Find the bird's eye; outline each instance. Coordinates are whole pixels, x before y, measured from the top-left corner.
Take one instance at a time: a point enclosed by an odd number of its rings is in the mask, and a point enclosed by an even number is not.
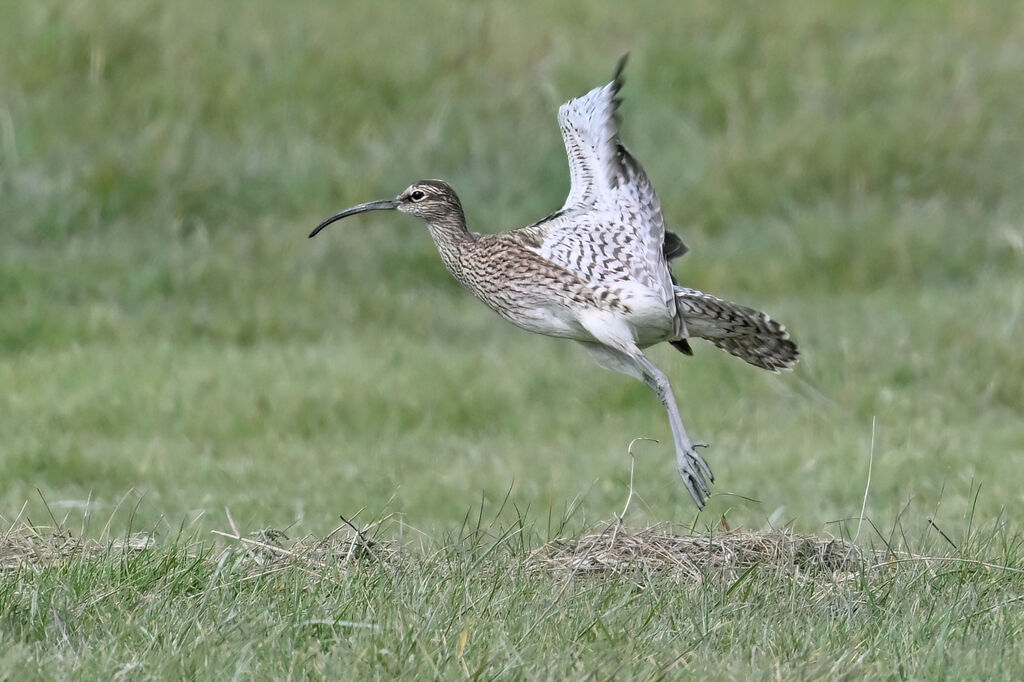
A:
[[[415,202],[422,201],[425,197],[425,193],[420,190],[414,190],[410,195],[410,199]]]

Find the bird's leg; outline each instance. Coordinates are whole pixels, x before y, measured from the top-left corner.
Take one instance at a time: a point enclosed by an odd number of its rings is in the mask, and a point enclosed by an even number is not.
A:
[[[689,440],[684,427],[667,377],[638,349],[628,353],[602,344],[590,342],[580,342],[596,362],[609,369],[627,374],[642,381],[655,391],[667,411],[676,449],[677,469],[689,492],[699,508],[703,509],[706,500],[710,492],[709,487],[714,478],[710,468],[704,459],[696,452],[694,444]]]
[[[667,376],[662,372],[642,353],[638,352],[631,357],[642,370],[642,379],[658,396],[667,411],[676,447],[677,470],[698,507],[702,510],[710,493],[710,483],[714,481],[714,476],[708,464],[697,451],[687,435]]]

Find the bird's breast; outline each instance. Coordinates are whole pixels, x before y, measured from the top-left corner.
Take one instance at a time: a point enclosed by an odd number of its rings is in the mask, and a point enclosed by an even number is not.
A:
[[[482,240],[471,249],[458,252],[452,260],[444,262],[454,276],[481,301],[505,319],[526,330],[545,335],[586,341],[594,339],[579,320],[589,311],[604,311],[632,327],[636,341],[646,345],[668,338],[673,328],[674,305],[668,306],[659,293],[640,283],[626,279],[604,283],[589,281],[513,241],[507,233]]]

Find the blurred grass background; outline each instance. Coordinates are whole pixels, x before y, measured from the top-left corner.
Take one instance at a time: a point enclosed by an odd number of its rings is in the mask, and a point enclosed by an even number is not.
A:
[[[705,345],[689,360],[667,348],[653,354],[673,380],[688,429],[703,440],[719,481],[704,523],[760,528],[771,521],[817,532],[859,512],[876,419],[869,516],[886,526],[907,503],[943,524],[963,519],[979,486],[976,514],[1021,518],[1024,444],[1024,87],[1024,5],[1017,2],[717,3],[547,3],[115,2],[5,0],[0,12],[0,515],[44,515],[37,488],[55,513],[112,519],[112,527],[221,527],[224,506],[246,527],[299,525],[303,532],[326,532],[341,513],[397,511],[425,530],[455,527],[474,504],[510,501],[539,518],[558,516],[580,496],[587,519],[607,518],[622,508],[629,476],[628,443],[639,435],[663,440],[637,446],[635,515],[643,521],[692,521],[693,509],[675,474],[664,411],[645,386],[597,368],[574,345],[529,335],[501,322],[450,280],[421,225],[403,216],[373,215],[306,241],[315,222],[346,205],[392,195],[420,177],[444,177],[460,191],[472,229],[487,232],[527,224],[561,205],[568,188],[567,167],[555,119],[557,104],[608,80],[618,56],[630,50],[622,134],[659,189],[668,222],[693,249],[675,269],[683,283],[768,310],[787,324],[805,354],[794,375],[767,376]]]

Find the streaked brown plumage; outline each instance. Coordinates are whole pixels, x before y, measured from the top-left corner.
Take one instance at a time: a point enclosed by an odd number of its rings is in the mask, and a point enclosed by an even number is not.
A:
[[[319,224],[310,237],[337,220],[365,211],[393,209],[423,218],[447,270],[469,291],[505,319],[529,331],[578,341],[603,366],[639,378],[654,390],[666,408],[676,447],[677,469],[698,507],[703,508],[715,477],[686,434],[667,377],[651,363],[641,350],[666,340],[685,354],[692,354],[687,338],[702,338],[755,366],[774,371],[792,367],[799,353],[783,328],[764,313],[677,285],[668,262],[686,253],[686,247],[676,234],[666,231],[658,197],[644,171],[619,140],[617,115],[624,57],[612,82],[560,107],[559,121],[570,164],[571,189],[564,207],[546,218],[524,228],[493,234],[480,234],[468,231],[460,200],[450,186],[439,180],[423,180],[394,197],[348,208]]]

